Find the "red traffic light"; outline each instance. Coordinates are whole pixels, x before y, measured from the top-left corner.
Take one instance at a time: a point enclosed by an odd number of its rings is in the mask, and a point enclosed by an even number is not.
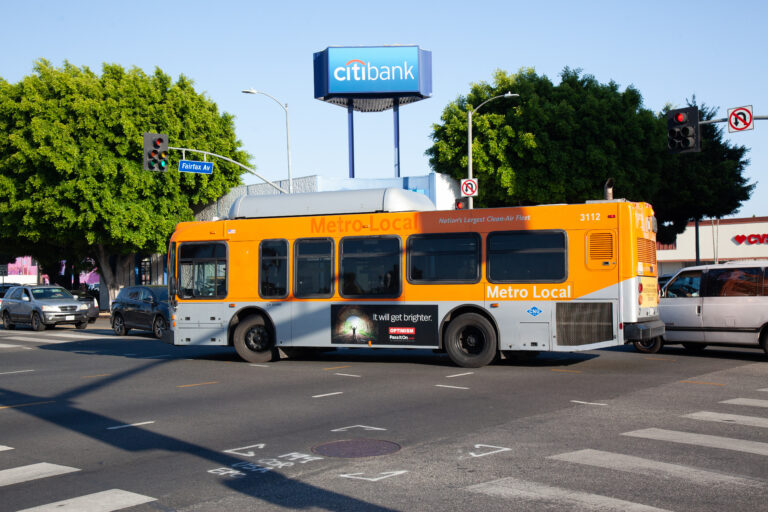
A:
[[[687,114],[683,112],[678,112],[675,116],[675,121],[679,123],[682,123],[687,122],[688,118]]]
[[[158,148],[162,146],[164,141],[163,140],[161,137],[158,137],[154,139],[153,144],[156,148]]]

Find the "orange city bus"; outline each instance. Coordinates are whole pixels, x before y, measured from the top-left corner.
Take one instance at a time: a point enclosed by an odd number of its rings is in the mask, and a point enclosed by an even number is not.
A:
[[[595,201],[581,204],[438,211],[425,195],[398,189],[375,189],[272,196],[243,196],[234,203],[227,219],[180,223],[170,241],[168,270],[171,325],[163,340],[173,345],[233,345],[243,360],[265,362],[306,349],[356,347],[433,349],[446,352],[455,365],[478,368],[489,363],[500,353],[509,357],[527,352],[587,350],[629,343],[648,343],[665,332],[658,315],[655,220],[651,205],[621,200]]]

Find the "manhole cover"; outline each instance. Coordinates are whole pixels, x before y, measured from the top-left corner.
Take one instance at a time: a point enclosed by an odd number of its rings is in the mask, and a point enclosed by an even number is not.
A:
[[[312,451],[320,455],[331,457],[348,458],[367,457],[384,455],[396,452],[402,447],[396,443],[388,441],[371,439],[352,439],[326,443],[313,447]]]

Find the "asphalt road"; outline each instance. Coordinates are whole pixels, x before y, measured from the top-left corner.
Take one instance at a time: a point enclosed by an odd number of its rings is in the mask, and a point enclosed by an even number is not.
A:
[[[359,511],[670,510],[679,511],[768,510],[768,357],[760,350],[709,348],[699,355],[671,347],[654,356],[639,354],[629,347],[570,354],[543,354],[529,362],[501,361],[480,369],[456,368],[445,356],[422,351],[344,350],[304,359],[257,365],[240,362],[232,349],[209,347],[172,347],[134,331],[122,338],[112,335],[104,318],[82,332],[66,326],[38,333],[24,327],[0,332],[0,510],[112,510],[161,511],[276,510]]]

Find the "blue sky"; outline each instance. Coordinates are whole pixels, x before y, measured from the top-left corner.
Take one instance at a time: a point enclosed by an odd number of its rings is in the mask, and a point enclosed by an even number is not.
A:
[[[347,110],[314,99],[312,54],[329,46],[413,44],[433,52],[433,97],[400,109],[401,175],[423,175],[431,170],[424,152],[431,144],[430,133],[446,104],[467,93],[472,82],[490,81],[496,68],[512,72],[528,66],[556,82],[563,67],[580,68],[603,83],[613,80],[623,89],[632,84],[642,93],[645,107],[658,112],[667,103],[682,107],[694,93],[699,103],[719,107],[719,117],[725,117],[728,108],[753,104],[755,115],[768,115],[768,71],[765,54],[768,49],[768,3],[763,1],[697,2],[549,1],[406,2],[398,0],[368,2],[337,0],[333,2],[153,1],[114,2],[28,0],[24,2],[3,1],[0,37],[0,76],[12,83],[31,73],[34,61],[42,56],[59,67],[65,61],[100,72],[103,62],[139,67],[151,73],[157,65],[175,79],[183,73],[222,110],[235,115],[237,132],[259,173],[272,180],[287,177],[284,111],[267,97],[242,94],[241,90],[255,87],[289,104],[293,177],[316,174],[344,178],[348,173]],[[367,178],[394,177],[392,112],[355,114],[356,177]],[[757,121],[754,131],[725,135],[733,142],[751,148],[746,176],[758,186],[737,216],[768,216],[768,121]]]

